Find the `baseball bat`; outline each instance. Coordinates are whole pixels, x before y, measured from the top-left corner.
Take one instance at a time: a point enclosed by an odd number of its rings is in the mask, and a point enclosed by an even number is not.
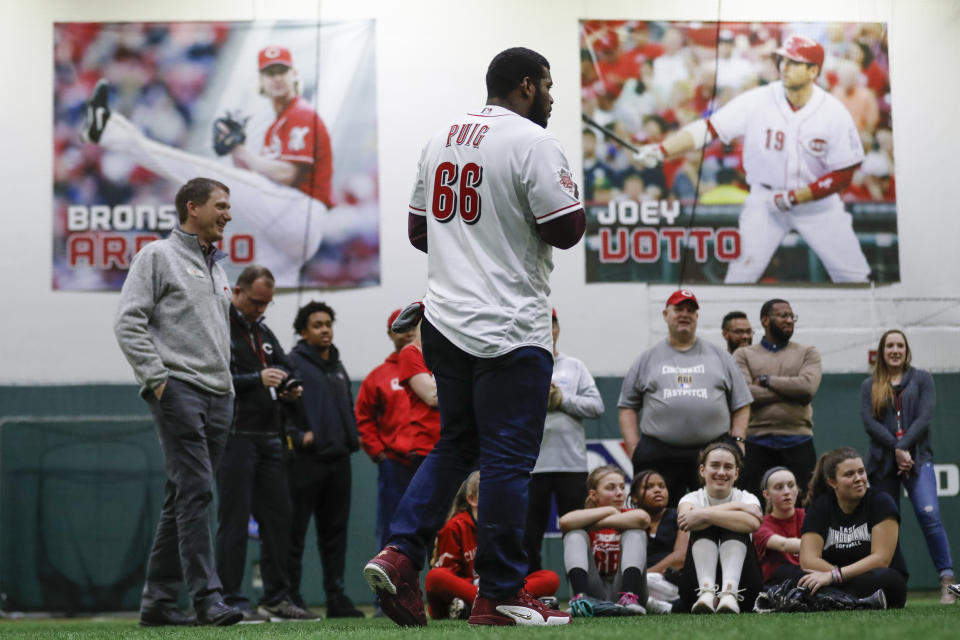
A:
[[[591,126],[596,128],[601,131],[603,135],[611,139],[615,142],[634,153],[638,153],[639,149],[610,130],[602,126],[594,120],[585,114],[582,114],[582,120]]]

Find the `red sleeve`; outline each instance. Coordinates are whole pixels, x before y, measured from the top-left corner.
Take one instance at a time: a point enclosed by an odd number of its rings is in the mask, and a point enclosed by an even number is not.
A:
[[[762,562],[766,554],[767,546],[770,538],[774,535],[779,533],[773,526],[769,519],[769,516],[765,516],[760,528],[752,536],[754,545],[756,549],[759,558]]]
[[[381,412],[379,406],[375,381],[376,369],[364,379],[358,394],[355,410],[355,415],[360,443],[364,451],[372,459],[384,452],[385,448],[383,443],[379,436],[377,420]]]
[[[855,169],[860,166],[860,162],[855,165],[831,172],[808,184],[813,196],[813,200],[818,200],[833,194],[838,193],[847,187],[851,182]]]
[[[541,224],[536,225],[536,230],[542,240],[555,247],[562,249],[567,249],[577,244],[585,232],[585,213],[583,208]]]
[[[459,577],[462,573],[463,565],[463,546],[459,528],[456,521],[452,519],[440,531],[437,536],[437,560],[435,566],[450,570]]]
[[[431,374],[430,370],[426,367],[422,352],[416,345],[407,345],[401,351],[399,355],[398,367],[399,371],[399,380],[402,384],[415,375],[422,373]]]
[[[427,232],[427,220],[425,216],[408,213],[408,237],[411,244],[416,248],[425,253],[428,253]]]

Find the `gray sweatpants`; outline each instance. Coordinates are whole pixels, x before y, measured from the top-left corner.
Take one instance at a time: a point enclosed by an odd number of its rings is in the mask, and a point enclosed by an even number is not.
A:
[[[211,504],[214,493],[216,469],[223,453],[233,415],[233,395],[213,395],[180,380],[169,378],[159,402],[150,390],[144,394],[153,416],[165,462],[167,477],[162,508],[148,562],[146,579],[142,595],[141,612],[160,612],[176,608],[179,587],[185,582],[195,609],[203,610],[221,598],[222,585],[216,572],[210,522]]]
[[[642,572],[646,572],[647,542],[647,535],[645,531],[637,529],[626,530],[621,533],[621,553],[618,571],[614,576],[605,578],[599,574],[595,563],[588,532],[581,529],[567,532],[563,538],[565,568],[567,572],[576,568],[586,570],[588,577],[588,596],[605,600],[616,602],[622,589],[623,570],[632,567],[637,568]],[[637,594],[642,605],[646,601],[647,593]]]

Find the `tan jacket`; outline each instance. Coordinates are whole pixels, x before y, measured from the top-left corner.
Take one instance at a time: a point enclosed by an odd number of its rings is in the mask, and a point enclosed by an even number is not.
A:
[[[739,348],[734,353],[734,357],[744,376],[754,399],[752,406],[747,436],[776,435],[812,435],[812,401],[821,381],[821,357],[816,347],[789,342],[783,349],[773,352],[758,344]],[[759,386],[755,381],[762,375],[767,375],[769,379],[768,387]]]

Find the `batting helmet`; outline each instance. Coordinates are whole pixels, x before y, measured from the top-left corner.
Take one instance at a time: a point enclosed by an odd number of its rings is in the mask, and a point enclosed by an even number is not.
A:
[[[802,36],[791,36],[774,52],[778,55],[794,61],[802,62],[816,65],[822,69],[825,53],[823,47],[815,41],[809,38]]]

